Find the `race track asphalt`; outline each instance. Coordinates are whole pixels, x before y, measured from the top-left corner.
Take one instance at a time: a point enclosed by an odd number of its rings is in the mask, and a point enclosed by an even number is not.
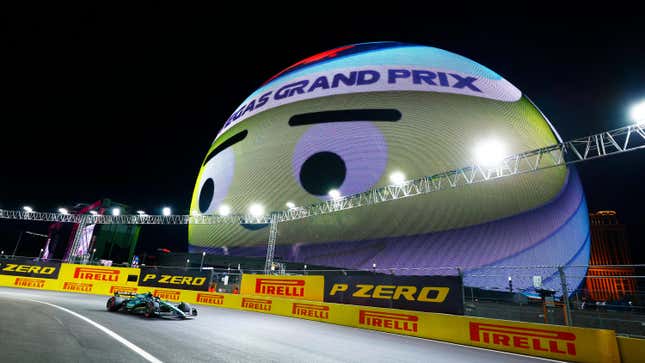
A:
[[[166,362],[434,362],[537,362],[546,360],[525,356],[515,355],[428,340],[272,315],[212,307],[198,306],[199,316],[192,320],[148,319],[139,316],[107,312],[105,308],[106,297],[102,296],[7,288],[0,287],[0,362],[149,362],[145,358],[94,325],[68,312],[44,303],[51,303],[77,313],[107,328],[157,359]]]

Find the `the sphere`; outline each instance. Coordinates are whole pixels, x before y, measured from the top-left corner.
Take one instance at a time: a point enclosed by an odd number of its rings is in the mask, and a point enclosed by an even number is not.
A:
[[[191,213],[216,214],[227,207],[231,213],[248,214],[250,206],[265,213],[287,209],[286,204],[305,207],[330,198],[329,190],[349,195],[392,184],[392,180],[417,178],[478,163],[490,168],[501,157],[558,143],[558,135],[544,115],[516,87],[488,68],[454,53],[431,47],[389,42],[348,45],[304,59],[271,78],[238,107],[214,140],[200,169],[191,204]],[[391,268],[395,274],[452,274],[458,266],[465,275],[465,285],[504,289],[511,274],[515,289],[529,289],[534,275],[542,275],[545,286],[560,289],[555,267],[539,269],[505,269],[498,266],[569,266],[587,264],[589,253],[589,230],[585,200],[579,178],[573,169],[559,167],[478,184],[280,224],[275,254],[280,260],[351,269]],[[269,228],[265,225],[189,225],[190,251],[245,256],[264,256]],[[575,288],[582,279],[570,277],[569,288]],[[583,270],[570,275],[584,276]]]

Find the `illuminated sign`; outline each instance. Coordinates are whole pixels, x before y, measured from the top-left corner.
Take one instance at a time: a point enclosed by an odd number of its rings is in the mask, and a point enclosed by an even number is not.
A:
[[[17,261],[12,260],[13,263],[0,262],[0,274],[7,275],[52,279],[56,279],[58,277],[61,263],[45,261],[34,261],[25,259]]]
[[[145,267],[141,269],[141,278],[139,284],[140,286],[169,287],[176,289],[196,290],[207,291],[208,287],[208,272],[204,271],[194,271],[171,268],[153,268]]]
[[[247,309],[259,311],[263,312],[267,311],[271,311],[272,301],[267,299],[247,298],[243,298],[241,303],[241,307]]]
[[[576,344],[575,346],[576,335],[570,332],[554,330],[524,328],[504,325],[490,324],[470,322],[470,340],[475,342],[506,347],[512,347],[540,352],[548,352],[562,354],[572,356],[576,356]]]
[[[76,292],[85,292],[87,293],[92,292],[92,284],[85,283],[65,282],[64,282],[63,286],[63,290],[71,291]]]
[[[282,277],[270,275],[255,275],[245,274],[242,279],[240,293],[243,295],[255,295],[297,299],[301,299],[311,301],[323,301],[325,278],[322,276],[286,276]]]
[[[461,278],[457,276],[408,276],[373,275],[369,276],[325,276],[325,301],[329,302],[411,310],[459,314],[463,314],[463,302],[461,296]]]
[[[41,279],[20,278],[16,278],[15,282],[14,280],[14,285],[19,287],[32,288],[44,288],[45,284],[46,281]]]
[[[173,290],[154,290],[153,295],[163,299],[175,301],[179,301],[180,297],[181,291]]]
[[[394,313],[390,313],[368,310],[361,310],[359,312],[359,325],[363,325],[378,328],[388,329],[405,332],[418,332],[418,316],[414,315]]]
[[[218,136],[239,122],[260,112],[282,105],[298,101],[334,95],[364,92],[404,91],[439,92],[474,96],[509,102],[517,101],[521,96],[521,92],[504,79],[483,79],[477,75],[431,68],[392,67],[386,66],[372,66],[342,69],[332,72],[324,72],[312,74],[277,84],[273,87],[264,89],[258,96],[247,100],[228,118]]]
[[[292,314],[296,316],[300,316],[309,318],[313,318],[327,320],[329,319],[329,313],[330,307],[326,306],[311,304],[297,303],[293,303],[292,310]]]
[[[255,293],[258,294],[286,297],[303,297],[305,288],[305,280],[299,279],[281,279],[259,278],[256,280]]]
[[[212,305],[223,305],[224,301],[224,295],[216,294],[197,293],[196,302],[199,303],[207,304]]]
[[[106,269],[86,267],[76,267],[73,277],[76,279],[81,279],[99,281],[113,282],[117,282],[119,278],[120,272],[119,270],[111,269]]]
[[[396,300],[403,299],[410,301],[430,302],[439,303],[443,302],[446,298],[450,289],[447,287],[441,287],[423,286],[420,290],[415,286],[378,285],[366,284],[355,284],[350,296],[359,298],[390,299]],[[330,291],[330,296],[334,296],[337,292],[344,292],[348,290],[349,284],[334,284]]]

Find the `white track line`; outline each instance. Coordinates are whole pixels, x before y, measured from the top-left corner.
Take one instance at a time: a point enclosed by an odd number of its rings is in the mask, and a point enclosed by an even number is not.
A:
[[[51,303],[32,299],[27,299],[27,300],[38,303],[44,304],[59,309],[68,313],[92,325],[103,332],[116,340],[142,357],[148,361],[152,363],[161,363],[163,362],[133,343],[122,337],[113,331],[98,323],[86,317],[68,309]]]

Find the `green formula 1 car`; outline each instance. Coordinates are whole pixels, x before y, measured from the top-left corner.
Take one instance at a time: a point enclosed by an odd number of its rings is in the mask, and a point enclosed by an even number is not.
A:
[[[182,302],[178,304],[171,303],[163,300],[149,292],[141,294],[115,292],[113,296],[109,298],[106,304],[107,310],[113,312],[122,311],[137,314],[141,314],[148,318],[168,316],[182,319],[197,316],[197,312],[196,308],[191,307],[188,303]]]

